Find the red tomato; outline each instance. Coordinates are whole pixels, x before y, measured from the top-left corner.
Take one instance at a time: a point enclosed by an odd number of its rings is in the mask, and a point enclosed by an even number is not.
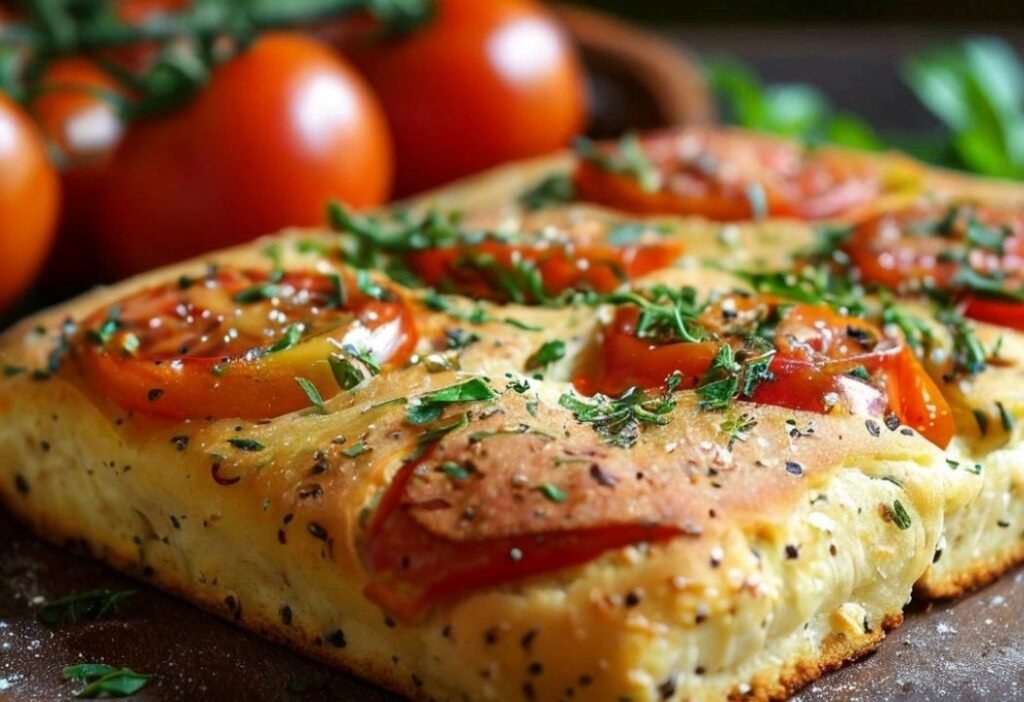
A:
[[[954,434],[951,409],[906,344],[885,336],[865,320],[838,315],[826,306],[804,304],[785,306],[777,300],[730,296],[706,309],[698,323],[708,341],[666,341],[638,337],[637,327],[641,311],[634,307],[621,307],[604,335],[600,361],[573,381],[582,392],[620,393],[633,386],[648,388],[663,385],[669,375],[679,371],[683,377],[681,387],[696,387],[711,367],[723,343],[732,345],[737,358],[767,357],[772,347],[750,347],[742,341],[759,322],[777,317],[772,338],[774,353],[768,366],[771,376],[758,383],[751,395],[739,399],[825,414],[838,408],[849,413],[877,416],[890,412],[940,446],[946,446]],[[735,320],[737,314],[749,324],[741,335],[731,321],[724,327],[722,319]]]
[[[431,23],[407,36],[388,41],[358,36],[341,42],[343,50],[357,63],[383,102],[397,147],[397,190],[400,196],[428,188],[506,161],[545,153],[563,146],[582,129],[585,119],[585,84],[581,64],[569,39],[549,11],[533,0],[440,0]]]
[[[98,93],[107,93],[115,99],[124,95],[117,82],[92,62],[83,58],[63,58],[50,63],[38,84],[39,95],[32,101],[31,112],[62,160],[61,181],[64,195],[57,240],[42,277],[47,283],[61,286],[93,284],[97,282],[99,263],[95,233],[96,203],[103,175],[124,130],[123,120],[110,100],[104,98]]]
[[[39,272],[52,242],[59,207],[60,191],[57,175],[48,159],[44,140],[23,110],[0,92],[0,251],[4,252],[0,271],[0,306],[7,306],[26,290]]]
[[[555,236],[535,236],[521,243],[490,239],[477,244],[435,248],[408,254],[409,265],[430,286],[480,299],[526,303],[542,302],[544,296],[556,296],[567,290],[590,290],[603,293],[612,291],[628,280],[671,265],[683,252],[681,241],[664,239],[653,233],[653,238],[618,245],[610,241],[606,231],[593,232],[584,223],[576,230],[559,231]],[[536,281],[529,277],[535,271]],[[542,290],[532,289],[536,283]]]
[[[125,275],[240,242],[290,226],[309,226],[323,222],[325,202],[337,198],[357,207],[376,205],[386,199],[391,177],[391,147],[384,119],[375,100],[358,75],[320,43],[302,36],[280,33],[260,36],[246,52],[217,69],[210,84],[183,109],[134,125],[112,160],[99,205],[102,250],[113,272]]]
[[[584,563],[609,550],[640,542],[666,539],[678,533],[675,527],[623,524],[593,529],[468,542],[456,542],[434,536],[415,521],[401,505],[406,484],[418,466],[428,458],[428,455],[402,468],[389,486],[367,530],[366,557],[375,577],[366,588],[367,596],[394,614],[411,619],[432,603],[487,587]],[[517,561],[508,556],[515,548],[523,555]]]
[[[929,203],[920,203],[904,210],[884,214],[861,224],[844,247],[865,282],[905,292],[917,292],[926,287],[950,294],[963,302],[965,315],[975,319],[1024,331],[1024,213],[995,208]],[[994,289],[1004,291],[1003,296],[978,283],[990,282]]]
[[[222,268],[204,278],[177,282],[138,292],[114,305],[97,311],[85,322],[79,357],[88,377],[98,390],[126,409],[142,414],[179,419],[203,417],[239,417],[253,419],[272,417],[311,405],[296,376],[310,381],[324,399],[333,396],[339,389],[331,368],[330,357],[366,352],[378,363],[400,363],[410,355],[418,338],[411,310],[403,300],[376,300],[360,292],[350,274],[336,277],[319,273],[292,272],[278,275]]]
[[[720,221],[744,220],[766,216],[817,219],[837,217],[869,203],[881,193],[881,179],[875,169],[858,159],[825,152],[809,152],[792,143],[737,132],[690,129],[642,138],[634,147],[629,143],[599,147],[599,155],[581,158],[574,179],[579,198],[638,213],[697,215]]]

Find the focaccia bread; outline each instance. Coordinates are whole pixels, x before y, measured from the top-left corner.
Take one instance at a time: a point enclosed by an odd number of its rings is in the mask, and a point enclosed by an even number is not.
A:
[[[682,177],[690,208],[693,184],[668,167],[651,184],[635,148],[583,147],[585,163],[626,179],[626,184],[585,170],[565,189],[573,158],[564,155],[509,169],[370,217],[333,209],[336,233],[295,231],[140,277],[51,309],[10,329],[0,342],[0,406],[5,413],[0,499],[46,539],[77,544],[96,557],[265,635],[421,700],[654,700],[781,699],[827,670],[868,652],[899,620],[916,582],[938,592],[986,559],[1014,559],[1009,542],[980,553],[971,525],[998,510],[996,478],[974,468],[971,451],[998,456],[995,424],[980,439],[964,424],[964,405],[947,387],[942,351],[950,326],[919,312],[932,353],[921,355],[923,328],[902,326],[920,295],[897,302],[863,294],[864,307],[838,303],[839,289],[782,283],[820,239],[804,219],[853,225],[905,205],[951,181],[899,156],[823,152],[823,164],[770,140],[754,140],[754,158],[742,148],[750,136],[696,132],[721,152],[723,181],[696,199],[721,221],[680,210],[678,199],[660,197],[647,208],[648,189],[670,195]],[[833,185],[769,179],[763,162],[790,164],[813,160]],[[971,374],[972,381],[1006,386],[1002,410],[1014,418],[1012,364]],[[735,187],[730,158],[739,173],[759,173],[759,188]],[[1011,484],[1014,459],[1008,454],[995,475]],[[1018,341],[1002,345],[1003,359],[1017,358]],[[596,204],[557,203],[588,192]]]
[[[660,135],[637,142],[655,172],[671,173],[671,166],[658,166],[672,142],[685,153],[695,142],[720,160],[724,183],[716,197],[672,197],[668,175],[653,193],[617,181],[636,179],[619,163],[605,161],[603,169],[587,151],[494,171],[482,178],[426,196],[413,204],[417,210],[464,211],[467,228],[495,226],[504,220],[529,231],[589,219],[607,221],[610,228],[646,224],[662,232],[662,241],[678,242],[682,253],[678,268],[715,267],[751,274],[762,288],[829,296],[838,290],[853,300],[857,295],[850,283],[871,283],[858,294],[898,293],[906,299],[886,308],[894,317],[912,309],[911,323],[928,327],[930,336],[919,351],[956,417],[956,438],[948,447],[950,463],[983,474],[984,488],[979,498],[953,516],[933,564],[918,586],[923,595],[951,597],[988,582],[1024,558],[1024,501],[1020,497],[1024,465],[1018,425],[1024,417],[1021,346],[1024,341],[1024,298],[1018,275],[1024,264],[1024,186],[926,167],[894,154],[869,155],[829,147],[805,158],[814,165],[815,158],[844,173],[875,169],[881,184],[872,198],[843,187],[843,178],[828,182],[816,202],[836,202],[835,194],[846,195],[848,206],[808,218],[782,200],[774,210],[756,213],[745,186],[764,175],[764,165],[751,164],[753,153],[777,150],[796,162],[800,150],[784,142],[735,131],[695,129]],[[947,240],[920,244],[932,259],[963,251],[963,238],[984,275],[970,279],[947,301],[927,302],[921,281],[927,285],[926,269],[885,271],[863,250],[871,236],[884,228],[887,233],[872,256],[882,257],[901,241],[907,259],[916,255],[911,241],[959,211],[959,229],[934,235]],[[992,268],[992,233],[1006,239],[1001,263]],[[987,352],[953,370],[951,359],[974,347]],[[780,274],[801,272],[784,285]],[[878,320],[884,311],[875,303],[871,312]],[[701,156],[690,154],[679,158],[699,163]],[[808,274],[809,261],[822,265]],[[976,223],[982,224],[972,236],[967,230]],[[560,179],[566,189],[551,188]],[[829,279],[822,288],[823,270]],[[643,158],[632,165],[642,169]]]

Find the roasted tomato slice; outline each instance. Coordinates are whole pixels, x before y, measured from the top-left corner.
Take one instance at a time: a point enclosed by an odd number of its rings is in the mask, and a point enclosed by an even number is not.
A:
[[[885,336],[877,328],[862,319],[840,315],[825,305],[789,304],[769,297],[730,295],[706,307],[687,328],[688,339],[656,332],[636,306],[622,306],[604,332],[600,356],[585,364],[573,383],[584,393],[618,394],[633,386],[648,388],[663,385],[674,373],[680,387],[698,389],[711,407],[737,399],[820,413],[840,411],[877,417],[894,415],[941,447],[947,445],[954,431],[951,410],[910,349],[901,339]]]
[[[610,292],[626,281],[671,265],[680,257],[684,248],[679,240],[666,239],[651,226],[633,225],[638,235],[624,242],[616,241],[613,230],[600,223],[590,222],[566,229],[553,229],[540,234],[521,236],[508,240],[495,237],[484,238],[476,243],[464,243],[412,252],[407,257],[410,266],[429,286],[481,299],[522,303],[538,303],[568,290]]]
[[[273,272],[219,268],[203,278],[182,280],[138,292],[107,308],[100,309],[84,322],[78,355],[90,381],[99,390],[126,409],[143,414],[170,418],[223,417],[259,418],[275,416],[309,406],[311,400],[296,378],[308,379],[325,399],[339,391],[329,362],[332,355],[370,358],[378,364],[403,362],[411,353],[418,339],[412,311],[403,300],[385,291],[373,297],[361,291],[351,273]]]
[[[809,151],[790,143],[737,132],[692,129],[652,136],[638,139],[628,137],[617,145],[590,146],[581,151],[574,181],[579,198],[637,213],[697,215],[720,221],[736,221],[767,217],[790,217],[812,220],[839,217],[872,202],[882,191],[882,177],[876,168],[854,155]]]
[[[905,292],[917,292],[928,289],[950,294],[955,299],[963,302],[965,316],[1024,331],[1024,213],[970,205],[944,205],[933,203],[920,203],[909,208],[881,215],[861,224],[844,247],[865,282]]]
[[[667,539],[679,533],[676,527],[638,524],[619,524],[586,529],[464,542],[457,542],[435,536],[414,520],[403,503],[406,485],[419,466],[429,462],[429,454],[404,468],[394,477],[368,527],[366,542],[366,560],[375,577],[366,588],[366,595],[392,613],[411,619],[432,603],[484,588],[585,563],[609,550],[640,542]]]

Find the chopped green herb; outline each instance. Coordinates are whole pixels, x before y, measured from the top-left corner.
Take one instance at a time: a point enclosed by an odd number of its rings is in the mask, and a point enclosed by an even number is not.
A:
[[[543,327],[536,325],[532,325],[517,319],[511,317],[507,317],[497,321],[500,321],[508,325],[525,331],[529,331],[533,332],[542,331]]]
[[[894,500],[890,513],[893,523],[901,530],[906,530],[911,526],[912,522],[911,518],[902,504],[899,500]]]
[[[528,380],[524,378],[515,378],[506,383],[506,388],[512,390],[518,394],[522,394],[528,391],[531,387]],[[508,377],[511,377],[511,374],[507,374]]]
[[[542,368],[552,363],[561,359],[565,356],[566,348],[564,341],[558,340],[553,340],[544,343],[539,349],[526,360],[525,367],[528,370],[534,370]]]
[[[670,421],[670,414],[676,405],[675,399],[669,394],[650,398],[642,389],[633,387],[614,398],[599,394],[589,397],[582,397],[569,390],[559,398],[559,404],[573,412],[575,419],[580,422],[591,424],[596,432],[609,444],[626,448],[632,447],[638,441],[641,425],[664,425]]]
[[[582,137],[574,141],[573,148],[580,159],[610,173],[627,177],[635,181],[644,192],[655,192],[661,187],[662,181],[661,175],[645,153],[639,140],[635,134],[630,133],[620,138],[616,151],[606,151],[589,139]]]
[[[1013,430],[1015,422],[1013,417],[1006,408],[1002,402],[997,401],[995,404],[997,408],[1003,429],[1007,433],[1011,433]]]
[[[357,286],[360,292],[369,297],[376,300],[386,300],[390,296],[387,290],[372,280],[369,271],[361,268],[356,271],[357,282]]]
[[[544,497],[550,501],[557,503],[564,503],[567,499],[567,494],[561,489],[550,483],[544,483],[536,488]]]
[[[349,359],[336,354],[330,354],[328,357],[328,362],[334,378],[338,385],[342,390],[350,390],[356,387],[366,379],[366,374]]]
[[[123,354],[127,356],[132,356],[137,352],[140,346],[140,341],[137,335],[133,333],[127,333],[122,337],[121,344],[121,349]]]
[[[1012,233],[1009,228],[996,226],[990,227],[983,224],[972,216],[968,220],[966,234],[967,242],[972,246],[987,250],[1000,255],[1004,255],[1005,240]]]
[[[406,421],[411,424],[420,425],[429,423],[437,419],[441,414],[445,406],[460,403],[491,400],[498,395],[484,378],[475,377],[454,385],[418,396],[412,404],[407,408]]]
[[[307,379],[302,377],[295,377],[296,382],[306,395],[309,400],[311,405],[321,413],[325,412],[324,400],[315,385]]]
[[[268,347],[268,352],[273,353],[279,352],[290,348],[296,345],[301,339],[304,327],[300,324],[290,324],[285,330],[284,334],[276,341]]]
[[[359,350],[350,344],[345,344],[342,348],[347,354],[360,362],[372,376],[380,375],[381,367],[374,358],[371,352],[367,350]]]
[[[740,414],[732,414],[725,419],[720,426],[721,431],[727,435],[727,448],[731,451],[737,441],[744,442],[747,440],[748,432],[754,428],[757,424],[757,420],[753,416],[746,413]]]
[[[558,437],[543,430],[531,428],[526,425],[520,425],[513,428],[506,428],[495,430],[482,430],[470,433],[468,437],[469,443],[475,444],[494,437],[512,435],[528,435],[539,436],[552,441]]]
[[[248,304],[276,298],[282,294],[282,288],[277,282],[265,282],[248,287],[236,293],[232,297],[233,301],[244,304]]]
[[[47,603],[40,608],[37,615],[40,621],[46,624],[54,626],[66,623],[76,623],[83,620],[98,620],[117,612],[122,601],[137,593],[133,590],[116,590],[102,589],[85,592],[75,593]]]
[[[986,366],[987,356],[984,347],[976,335],[973,327],[955,308],[947,308],[939,311],[937,318],[948,330],[951,336],[953,368],[955,373],[963,373],[969,375],[975,375],[983,370]]]
[[[700,408],[704,410],[719,410],[728,408],[737,396],[751,398],[758,384],[771,377],[769,367],[776,351],[764,342],[750,352],[746,349],[742,349],[744,361],[737,360],[738,354],[729,343],[722,343],[710,367],[701,378],[696,389],[700,402]]]
[[[89,329],[86,333],[88,340],[97,345],[102,346],[107,344],[116,332],[120,326],[120,307],[115,305],[110,308],[104,321],[97,329]]]
[[[3,375],[6,377],[11,377],[19,375],[26,372],[27,368],[23,366],[19,366],[7,364],[3,365]]]
[[[987,436],[989,425],[989,418],[987,414],[984,410],[975,407],[972,411],[981,436]]]
[[[575,189],[570,175],[565,173],[553,173],[546,176],[537,183],[519,195],[519,202],[526,210],[535,211],[552,205],[566,203],[572,201],[575,197]]]
[[[464,428],[469,425],[469,419],[467,413],[462,413],[451,422],[434,427],[420,435],[417,442],[420,450],[439,440],[451,432]]]
[[[1024,289],[1018,289],[1012,290],[1008,288],[1005,274],[1000,271],[988,273],[981,272],[969,265],[962,265],[953,280],[953,285],[959,285],[970,291],[984,295],[1012,301],[1024,302]]]
[[[465,480],[471,476],[473,469],[467,465],[451,461],[445,461],[441,466],[441,471],[445,473],[448,477],[454,480]]]
[[[866,311],[863,304],[864,292],[862,287],[852,282],[845,276],[837,276],[826,266],[804,266],[797,272],[768,272],[733,270],[733,274],[744,280],[759,292],[788,298],[793,301],[811,304],[827,304],[840,311],[855,315],[861,315]]]
[[[347,290],[344,279],[337,273],[332,273],[326,274],[332,283],[333,298],[332,302],[335,307],[340,308],[344,308],[347,302]]]
[[[357,457],[371,450],[365,443],[361,441],[342,450],[342,452],[346,457],[353,458]]]
[[[76,693],[76,697],[88,699],[102,697],[127,697],[135,694],[147,685],[152,676],[135,672],[127,668],[116,668],[103,664],[80,664],[63,668],[64,679],[88,683],[86,687]]]
[[[928,350],[934,342],[934,337],[932,329],[924,319],[917,315],[896,304],[890,298],[883,299],[882,319],[883,325],[892,325],[898,328],[912,349],[921,352]]]
[[[409,424],[418,425],[428,424],[439,418],[443,411],[445,405],[439,404],[411,404],[407,410],[406,416],[406,420]]]

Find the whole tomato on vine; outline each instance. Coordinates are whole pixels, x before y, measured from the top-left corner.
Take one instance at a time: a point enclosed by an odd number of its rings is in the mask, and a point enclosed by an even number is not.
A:
[[[41,135],[26,113],[10,98],[0,92],[0,252],[0,307],[7,306],[21,295],[39,272],[52,241],[60,199],[59,181],[55,170],[49,161],[45,143]]]
[[[538,155],[563,147],[584,127],[586,104],[584,73],[574,47],[553,15],[535,0],[437,0],[433,16],[424,25],[397,36],[350,27],[339,27],[336,42],[359,67],[382,100],[396,144],[396,192],[401,195],[425,189],[509,160]]]
[[[276,231],[287,226],[311,226],[323,222],[325,203],[338,198],[357,208],[379,204],[387,198],[391,182],[392,145],[383,114],[373,94],[354,70],[322,43],[297,33],[273,32],[259,36],[247,50],[214,69],[210,82],[182,107],[136,122],[111,160],[98,201],[99,242],[108,270],[124,276]]]

